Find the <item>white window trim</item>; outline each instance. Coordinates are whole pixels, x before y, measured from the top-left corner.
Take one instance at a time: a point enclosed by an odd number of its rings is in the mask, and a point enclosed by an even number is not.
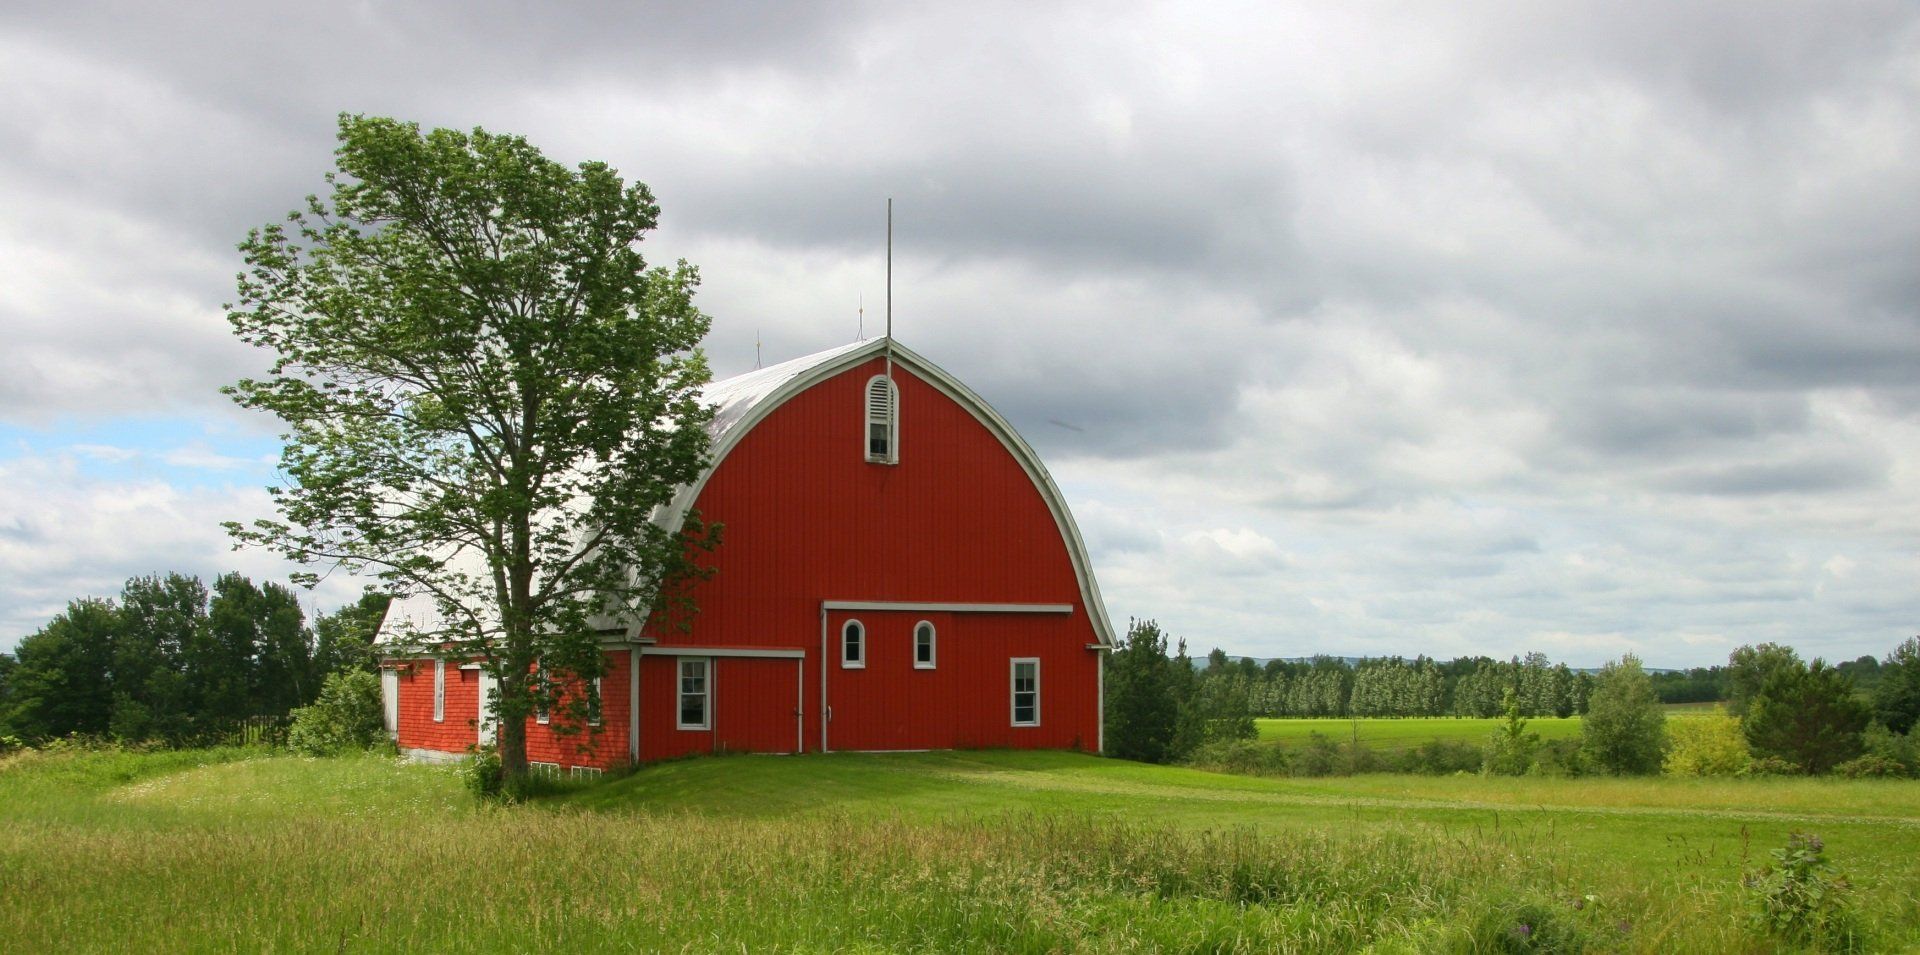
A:
[[[436,659],[434,669],[433,722],[444,722],[445,715],[446,663],[445,659]]]
[[[558,779],[560,775],[560,764],[555,762],[528,761],[528,771],[530,776]]]
[[[602,695],[602,677],[597,676],[592,679],[593,698],[599,705],[597,715],[588,721],[590,726],[601,726],[604,718],[605,701]]]
[[[899,440],[900,398],[898,384],[885,375],[876,375],[869,379],[862,392],[863,424],[860,437],[864,459],[870,463],[897,464],[899,460]],[[870,434],[874,421],[872,411],[872,396],[876,382],[884,382],[889,396],[888,442],[887,453],[878,457],[871,452]]]
[[[602,768],[577,765],[570,768],[570,777],[575,779],[590,778],[601,778],[605,774]]]
[[[1009,707],[1010,725],[1017,727],[1037,727],[1041,725],[1042,709],[1041,663],[1039,658],[1032,657],[1010,659],[1009,682]],[[1033,720],[1029,722],[1022,722],[1017,719],[1017,675],[1019,666],[1024,663],[1032,663],[1034,672],[1033,707]]]
[[[840,664],[843,669],[864,669],[867,664],[868,634],[864,623],[857,619],[851,619],[844,622],[840,630]],[[856,643],[859,650],[859,659],[850,661],[847,654],[847,633],[849,628],[858,628],[858,637]]]
[[[537,725],[549,725],[551,721],[551,716],[550,712],[543,703],[538,703],[535,716]],[[543,696],[551,689],[545,685],[544,667],[537,667],[535,672],[542,685],[538,688]]]
[[[936,627],[929,620],[921,620],[914,625],[913,632],[913,668],[929,670],[937,669],[938,652],[937,647],[938,636]],[[919,639],[922,628],[926,629],[928,637],[928,659],[924,662],[920,660],[919,649]]]
[[[678,730],[708,731],[713,727],[713,670],[712,659],[707,657],[682,657],[676,662],[675,677],[675,704],[676,726]],[[685,698],[689,695],[684,691],[685,668],[690,663],[698,663],[702,669],[702,685],[703,691],[700,695],[703,699],[702,722],[694,724],[683,721]]]

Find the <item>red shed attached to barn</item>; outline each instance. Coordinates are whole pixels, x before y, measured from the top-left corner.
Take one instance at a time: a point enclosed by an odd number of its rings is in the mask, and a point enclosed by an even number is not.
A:
[[[658,519],[676,527],[691,509],[724,528],[723,544],[701,559],[716,571],[691,589],[698,612],[686,630],[651,629],[642,621],[607,621],[608,673],[601,681],[602,724],[583,735],[563,737],[529,725],[529,759],[554,768],[599,767],[704,752],[878,751],[989,747],[1101,749],[1102,655],[1114,641],[1088,557],[1062,495],[1031,448],[985,401],[946,372],[895,342],[874,338],[711,384],[704,393],[715,409],[710,467]],[[385,681],[389,719],[402,750],[423,757],[460,753],[489,733],[486,676],[452,661],[395,659]],[[390,612],[427,624],[428,601],[400,600]]]

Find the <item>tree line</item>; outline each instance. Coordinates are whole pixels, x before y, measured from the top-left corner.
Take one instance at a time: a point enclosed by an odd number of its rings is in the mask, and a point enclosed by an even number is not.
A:
[[[1443,663],[1421,655],[1410,660],[1398,657],[1348,659],[1321,655],[1302,660],[1272,659],[1262,664],[1248,658],[1232,659],[1216,647],[1199,673],[1202,683],[1222,682],[1227,686],[1214,692],[1244,699],[1248,711],[1259,717],[1494,717],[1504,712],[1506,690],[1514,690],[1522,715],[1566,717],[1584,712],[1594,685],[1594,675],[1552,662],[1538,651],[1504,661],[1482,656],[1457,658]]]
[[[316,700],[329,673],[376,669],[372,638],[389,598],[373,594],[308,623],[291,588],[272,582],[257,584],[237,572],[218,576],[210,589],[199,577],[171,573],[129,579],[117,599],[77,598],[38,631],[21,639],[13,654],[0,654],[0,735],[33,742],[80,734],[129,742],[200,743],[222,738],[254,718],[280,719]]]
[[[1389,769],[1428,772],[1531,773],[1817,774],[1835,772],[1853,776],[1920,776],[1920,749],[1912,730],[1920,720],[1920,637],[1907,640],[1886,656],[1830,665],[1819,659],[1805,661],[1791,647],[1770,643],[1739,647],[1725,665],[1680,672],[1666,686],[1713,686],[1712,700],[1726,704],[1714,714],[1666,720],[1661,674],[1651,674],[1630,654],[1594,673],[1577,672],[1536,652],[1505,661],[1479,657],[1440,662],[1429,659],[1316,657],[1301,661],[1236,659],[1216,648],[1198,668],[1178,642],[1149,620],[1134,622],[1109,659],[1106,675],[1106,748],[1110,755],[1153,762],[1195,761],[1259,772],[1290,771],[1304,775]],[[1506,718],[1482,745],[1435,742],[1406,755],[1406,766],[1388,765],[1380,755],[1314,736],[1303,751],[1289,754],[1280,743],[1255,743],[1254,717],[1429,717],[1446,715]],[[1579,739],[1543,742],[1528,719],[1584,715]]]

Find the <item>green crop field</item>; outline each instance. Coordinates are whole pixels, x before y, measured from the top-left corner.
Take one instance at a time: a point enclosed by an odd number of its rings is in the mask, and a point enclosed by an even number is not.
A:
[[[1364,745],[1383,751],[1399,751],[1413,748],[1432,740],[1460,741],[1476,744],[1484,743],[1493,730],[1505,722],[1500,719],[1459,718],[1417,718],[1399,719],[1377,718],[1284,718],[1255,720],[1260,739],[1302,743],[1314,732],[1342,743],[1357,738]],[[1580,719],[1536,718],[1527,720],[1527,730],[1538,732],[1543,740],[1574,738],[1580,735]]]
[[[1853,886],[1852,905],[1874,951],[1920,946],[1920,784],[1904,781],[1428,778],[1264,779],[1149,766],[1071,754],[1005,752],[712,758],[673,762],[513,808],[474,805],[451,770],[370,757],[318,760],[221,749],[215,752],[26,754],[0,764],[0,948],[11,951],[1301,951],[1777,951],[1749,925],[1741,877],[1796,830],[1818,833]]]

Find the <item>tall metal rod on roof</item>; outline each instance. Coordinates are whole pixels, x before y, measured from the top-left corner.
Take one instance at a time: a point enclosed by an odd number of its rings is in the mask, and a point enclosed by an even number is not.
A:
[[[885,374],[889,391],[894,391],[894,384],[892,380],[892,287],[891,283],[892,267],[893,235],[892,216],[893,201],[890,196],[887,201],[886,236],[886,319]],[[894,400],[890,394],[890,402]]]

